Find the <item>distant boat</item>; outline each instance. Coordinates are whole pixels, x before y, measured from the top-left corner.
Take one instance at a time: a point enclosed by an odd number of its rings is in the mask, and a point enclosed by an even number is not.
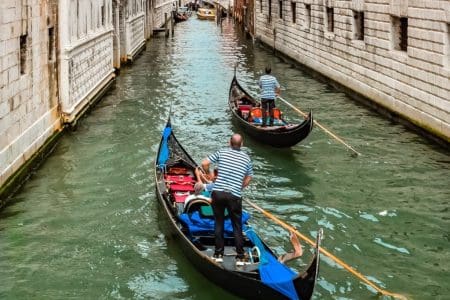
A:
[[[174,13],[174,21],[177,23],[182,22],[188,20],[192,13],[190,9],[187,7],[179,7],[177,11],[175,12]]]
[[[199,8],[197,12],[197,15],[198,19],[205,20],[215,20],[215,10],[213,9]]]
[[[260,107],[260,103],[245,91],[234,76],[230,86],[229,95],[229,107],[232,114],[233,120],[237,122],[244,132],[263,143],[276,147],[291,147],[298,143],[307,137],[312,130],[313,126],[313,119],[312,112],[309,112],[308,117],[301,123],[288,123],[283,117],[281,111],[277,108],[274,109],[274,122],[273,126],[262,127],[262,111]]]
[[[313,294],[319,270],[319,257],[320,235],[318,235],[315,251],[311,262],[300,274],[279,261],[267,244],[263,241],[246,221],[250,217],[248,213],[243,212],[244,247],[249,259],[247,263],[242,266],[236,266],[234,242],[229,216],[225,221],[225,229],[226,233],[224,255],[222,263],[214,261],[212,257],[215,245],[214,224],[214,218],[210,202],[201,196],[193,196],[197,164],[185,150],[174,135],[169,118],[163,131],[154,167],[154,172],[156,195],[164,216],[166,228],[170,231],[170,235],[176,239],[178,249],[207,279],[235,294],[246,299],[295,299],[310,300]]]

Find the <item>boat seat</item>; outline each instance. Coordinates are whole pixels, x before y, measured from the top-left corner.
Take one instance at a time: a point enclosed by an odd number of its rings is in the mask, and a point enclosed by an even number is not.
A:
[[[244,111],[249,112],[252,108],[254,106],[250,105],[242,104],[238,106],[239,109],[242,113]]]
[[[195,199],[194,199],[188,202],[184,209],[184,213],[188,214],[193,212],[196,211],[200,211],[204,206],[209,207],[211,207],[209,201],[205,199],[199,198]]]
[[[169,174],[167,175],[188,175],[189,173],[188,169],[183,167],[170,167],[167,173]]]
[[[240,115],[241,115],[241,117],[247,120],[250,114],[250,111],[252,107],[252,105],[239,105],[238,107]]]
[[[188,175],[165,175],[165,179],[166,181],[175,183],[180,184],[193,183],[195,182],[194,178]]]
[[[174,198],[176,203],[184,203],[186,198],[191,194],[188,192],[174,192],[173,195]]]
[[[172,192],[194,192],[194,188],[193,184],[170,184],[170,187],[169,187]]]

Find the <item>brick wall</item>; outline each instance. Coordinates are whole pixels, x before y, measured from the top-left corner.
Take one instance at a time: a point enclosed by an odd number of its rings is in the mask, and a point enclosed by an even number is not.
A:
[[[256,18],[256,37],[303,64],[321,73],[342,85],[367,97],[379,105],[397,113],[413,123],[450,142],[450,0],[296,0],[296,24],[292,20],[292,6],[290,1],[283,0],[283,18],[279,19],[279,0],[272,0],[271,23],[268,22],[269,0],[262,0],[262,12],[258,1],[255,6]],[[400,29],[395,24],[401,19],[407,19],[407,50],[398,50],[398,33]],[[364,36],[362,40],[356,38],[357,29],[355,15],[358,11],[364,13]],[[327,7],[333,9],[333,31],[329,30],[328,22],[330,17],[327,13]]]
[[[49,43],[50,28],[56,28],[56,1],[39,1],[1,0],[0,5],[0,187],[27,160],[35,153],[54,132],[60,128],[60,120],[57,113],[57,105],[54,79],[56,74],[55,55],[55,44]]]

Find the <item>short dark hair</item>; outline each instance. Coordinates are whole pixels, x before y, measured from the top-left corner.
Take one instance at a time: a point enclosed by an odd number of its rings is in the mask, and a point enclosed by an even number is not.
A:
[[[266,74],[270,74],[271,72],[271,67],[270,66],[266,66],[265,71]]]

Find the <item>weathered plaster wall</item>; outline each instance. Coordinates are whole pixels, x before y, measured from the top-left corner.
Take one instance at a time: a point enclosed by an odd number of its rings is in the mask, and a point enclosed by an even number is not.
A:
[[[450,142],[450,1],[443,0],[295,0],[297,22],[293,22],[291,1],[282,0],[282,18],[279,18],[280,0],[255,0],[256,24],[256,37],[290,57],[328,77],[342,85],[363,95],[379,105],[399,114],[404,118]],[[407,51],[395,49],[397,29],[393,26],[395,18],[407,18]],[[364,39],[360,40],[356,38],[355,12],[364,12]],[[329,31],[326,7],[334,9],[334,30]],[[271,22],[269,22],[269,3],[271,3]]]

